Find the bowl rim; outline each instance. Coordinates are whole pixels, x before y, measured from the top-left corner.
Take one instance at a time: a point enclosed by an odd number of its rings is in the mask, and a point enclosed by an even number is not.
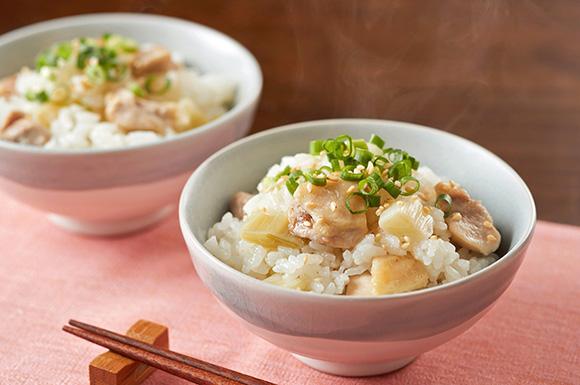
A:
[[[263,74],[257,60],[251,52],[239,42],[222,32],[199,23],[179,18],[161,15],[124,12],[104,12],[69,16],[47,20],[23,26],[0,35],[0,47],[43,32],[58,30],[64,28],[81,26],[90,23],[103,23],[105,28],[107,23],[125,21],[140,23],[159,23],[204,31],[229,42],[248,58],[252,68],[255,73],[256,89],[245,98],[237,103],[230,109],[219,117],[194,129],[169,137],[164,137],[154,142],[109,149],[90,148],[84,149],[66,149],[48,148],[25,145],[0,140],[0,149],[22,153],[45,155],[73,156],[112,154],[136,151],[154,147],[167,145],[182,140],[199,136],[210,130],[232,121],[242,113],[250,109],[253,104],[258,102],[263,88]]]
[[[256,285],[258,289],[270,291],[285,297],[293,297],[305,299],[323,299],[328,301],[355,302],[391,300],[439,294],[444,291],[462,286],[481,279],[490,272],[501,268],[527,247],[535,229],[537,212],[533,197],[528,187],[516,171],[506,162],[498,156],[476,143],[455,134],[418,124],[391,120],[373,119],[346,118],[344,119],[325,119],[301,122],[284,125],[254,134],[241,139],[223,148],[204,161],[190,176],[183,189],[180,197],[178,214],[181,230],[187,245],[192,246],[198,251],[199,255],[231,279],[245,282],[251,285]],[[228,265],[212,254],[194,234],[186,219],[187,214],[186,207],[199,175],[214,161],[225,153],[236,147],[247,143],[259,138],[272,137],[285,132],[314,125],[332,126],[339,123],[354,124],[388,124],[400,126],[410,130],[434,132],[439,135],[455,138],[476,149],[494,158],[513,176],[515,182],[521,186],[526,193],[531,210],[528,214],[528,222],[524,235],[497,261],[477,272],[455,281],[411,292],[373,296],[353,296],[324,294],[291,289],[267,283],[243,273]]]

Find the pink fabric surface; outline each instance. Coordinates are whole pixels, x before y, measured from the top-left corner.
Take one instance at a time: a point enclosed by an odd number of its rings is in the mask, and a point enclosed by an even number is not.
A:
[[[99,239],[74,236],[52,226],[42,214],[0,196],[0,384],[88,384],[88,362],[104,349],[64,333],[60,329],[71,317],[122,332],[140,317],[169,325],[171,346],[174,350],[281,384],[580,384],[580,258],[580,228],[540,222],[526,260],[512,285],[491,311],[475,326],[462,336],[418,358],[414,363],[395,373],[379,377],[345,379],[322,374],[304,366],[285,352],[254,336],[244,329],[239,321],[226,314],[197,277],[182,239],[175,214],[159,226],[143,233],[123,238]],[[147,381],[147,385],[188,383],[157,370]]]

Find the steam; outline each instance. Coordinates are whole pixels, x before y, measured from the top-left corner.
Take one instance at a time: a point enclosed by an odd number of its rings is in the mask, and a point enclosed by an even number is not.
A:
[[[438,2],[409,3],[404,1],[334,1],[288,2],[287,11],[293,34],[294,65],[289,72],[300,90],[317,99],[315,104],[321,107],[317,117],[375,117],[424,122],[428,110],[429,118],[438,120],[439,127],[450,129],[467,114],[477,113],[472,102],[476,93],[489,92],[489,76],[498,76],[497,67],[503,66],[501,39],[497,34],[499,24],[511,22],[509,5],[502,1],[489,0],[480,2],[457,2],[453,4]],[[289,97],[294,99],[307,97],[299,91]],[[320,90],[307,90],[321,84]],[[441,109],[441,116],[432,113]]]

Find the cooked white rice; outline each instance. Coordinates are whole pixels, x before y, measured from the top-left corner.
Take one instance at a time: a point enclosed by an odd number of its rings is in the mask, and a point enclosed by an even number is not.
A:
[[[14,93],[9,96],[0,96],[0,123],[12,112],[24,112],[26,116],[50,131],[51,137],[43,146],[47,148],[70,149],[99,148],[103,149],[137,145],[156,141],[176,134],[170,126],[165,127],[163,133],[151,131],[136,131],[124,132],[116,124],[105,120],[103,111],[106,95],[111,91],[106,86],[90,83],[86,75],[78,70],[73,62],[61,61],[57,67],[42,67],[37,71],[24,67],[16,75]],[[181,66],[164,73],[171,87],[162,95],[151,96],[156,101],[171,101],[177,104],[177,121],[183,126],[192,129],[225,113],[234,101],[236,84],[224,74],[202,73],[183,65],[183,59],[178,55],[173,53],[173,62]],[[50,103],[31,102],[26,96],[45,92],[50,98]],[[148,48],[147,43],[140,48]],[[63,100],[54,101],[59,98]]]
[[[409,249],[401,247],[402,240],[397,236],[383,232],[377,235],[371,233],[367,235],[351,250],[337,251],[311,241],[299,250],[282,247],[270,252],[260,245],[250,243],[240,238],[242,221],[236,218],[229,212],[209,230],[205,245],[209,251],[224,262],[248,275],[279,286],[306,291],[329,294],[344,294],[346,285],[352,277],[369,271],[373,258],[388,255],[403,256],[409,254],[424,264],[429,274],[429,285],[432,286],[457,280],[482,269],[497,260],[496,254],[484,257],[471,253],[466,249],[457,250],[449,240],[450,235],[441,210],[434,208],[429,212],[433,222],[433,234]],[[263,182],[258,187],[259,192],[243,207],[246,215],[258,210],[287,210],[292,203],[292,197],[286,188],[268,188]],[[287,166],[306,169],[323,165],[318,157],[307,154],[284,157],[279,165],[274,165],[266,176],[271,178]],[[422,192],[430,196],[432,188],[439,180],[431,170],[422,166],[414,175],[422,181]]]

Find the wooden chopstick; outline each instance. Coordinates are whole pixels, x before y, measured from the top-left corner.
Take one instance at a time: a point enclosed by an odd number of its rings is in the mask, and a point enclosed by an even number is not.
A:
[[[71,319],[68,323],[76,328],[64,325],[63,330],[84,339],[109,349],[114,352],[185,379],[201,385],[275,385],[263,380],[212,364],[178,353],[169,350],[158,348],[123,335]]]
[[[157,347],[105,329],[74,320],[69,320],[69,324],[76,327],[126,344],[164,357],[202,370],[226,377],[239,383],[246,385],[259,385],[270,384],[272,383],[219,366],[179,353]]]

